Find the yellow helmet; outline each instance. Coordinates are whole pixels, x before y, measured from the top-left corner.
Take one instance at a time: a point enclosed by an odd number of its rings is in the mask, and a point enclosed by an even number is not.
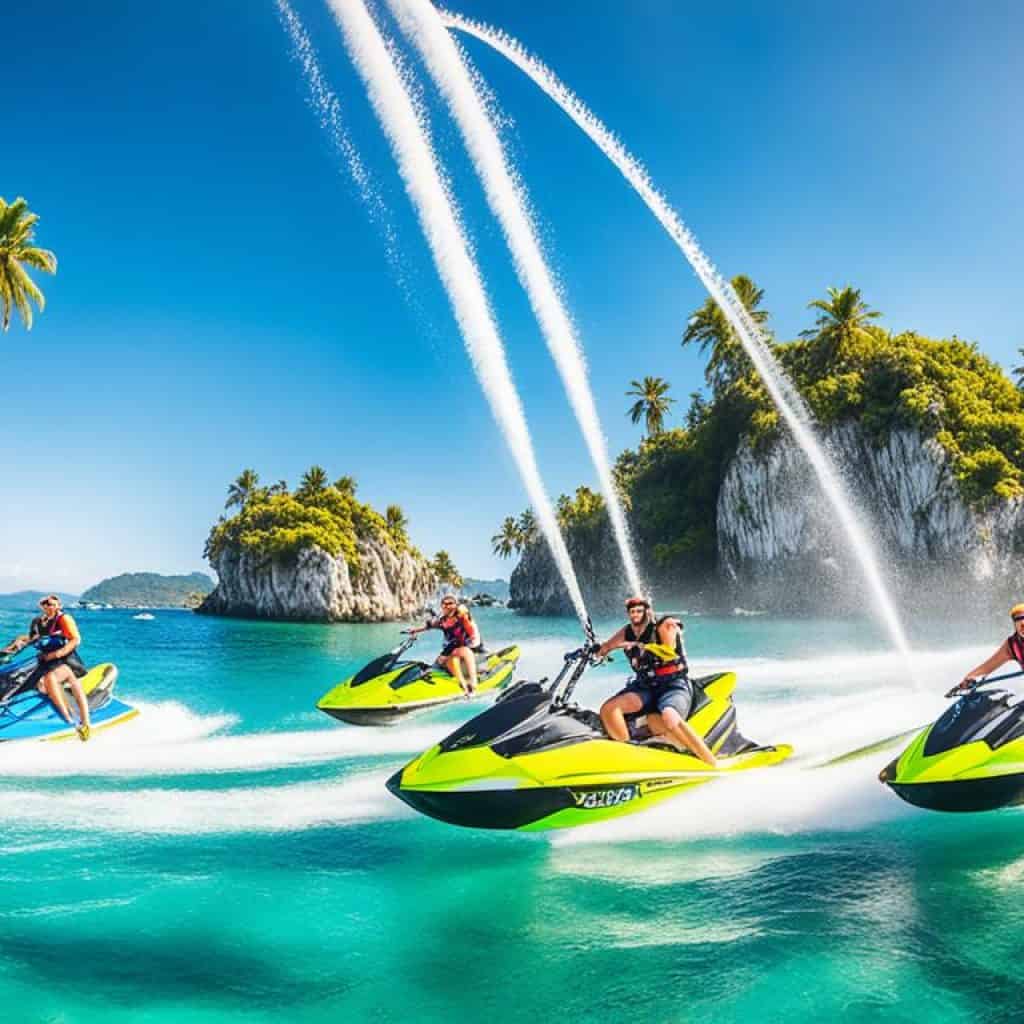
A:
[[[1010,610],[1010,617],[1014,619],[1020,615],[1024,615],[1024,603],[1018,603],[1013,606]]]

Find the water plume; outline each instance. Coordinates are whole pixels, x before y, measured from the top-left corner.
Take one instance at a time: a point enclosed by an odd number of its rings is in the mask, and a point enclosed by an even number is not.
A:
[[[308,101],[336,151],[343,161],[367,208],[384,233],[389,259],[397,252],[397,240],[386,205],[357,149],[351,140],[342,120],[340,100],[327,83],[314,46],[301,20],[287,0],[276,0],[280,20],[291,42],[293,56],[301,68],[309,92]]]
[[[612,474],[607,446],[588,380],[588,373],[580,342],[539,243],[525,187],[516,174],[460,49],[447,31],[430,0],[388,0],[397,21],[422,54],[428,70],[445,99],[457,123],[486,194],[488,204],[501,225],[518,274],[556,366],[593,462],[631,591],[640,594],[644,589],[634,556],[622,504]]]
[[[654,184],[644,166],[630,154],[623,144],[572,91],[557,78],[556,74],[506,33],[445,10],[438,13],[446,26],[472,36],[498,51],[536,83],[581,129],[622,173],[685,255],[692,268],[730,322],[784,420],[806,456],[862,570],[881,620],[896,647],[910,663],[910,648],[894,604],[889,596],[875,551],[847,496],[842,480],[815,435],[810,411],[771,353],[769,343],[724,276],[719,273],[688,228]]]
[[[407,191],[415,208],[481,386],[516,463],[538,522],[581,624],[586,626],[588,618],[577,578],[539,472],[522,405],[511,374],[478,267],[471,254],[453,202],[445,186],[425,121],[417,113],[406,86],[381,34],[362,0],[329,0],[352,59],[365,84],[372,105],[390,143]]]

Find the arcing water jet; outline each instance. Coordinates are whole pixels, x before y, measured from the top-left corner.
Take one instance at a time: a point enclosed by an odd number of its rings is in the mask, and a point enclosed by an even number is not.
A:
[[[911,653],[899,616],[887,590],[874,549],[850,502],[840,477],[814,433],[810,411],[773,357],[768,342],[732,289],[700,247],[692,233],[654,185],[647,171],[584,103],[563,84],[551,70],[506,33],[443,10],[439,14],[446,26],[474,37],[492,47],[525,73],[575,122],[621,172],[683,252],[698,277],[729,320],[782,417],[805,454],[861,568],[884,625],[897,649],[910,661]]]
[[[607,447],[589,383],[586,364],[574,326],[566,310],[539,243],[523,185],[509,165],[508,156],[460,52],[430,0],[388,0],[399,24],[419,49],[429,71],[456,120],[485,191],[490,208],[500,222],[519,277],[528,297],[582,432],[597,475],[631,591],[640,594],[644,589],[634,556],[622,504],[613,479]]]
[[[515,461],[542,531],[581,623],[586,628],[589,622],[578,581],[539,472],[522,405],[511,374],[482,280],[465,238],[452,200],[445,188],[426,124],[418,117],[412,99],[381,34],[362,0],[330,0],[330,4],[354,63],[367,88],[370,101],[390,143],[405,187],[415,208],[480,383]]]

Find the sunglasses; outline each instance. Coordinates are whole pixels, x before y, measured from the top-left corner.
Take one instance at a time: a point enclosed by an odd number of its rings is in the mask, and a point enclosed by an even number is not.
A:
[[[1019,615],[1014,615],[1012,618],[1014,622],[1024,621],[1024,614]]]

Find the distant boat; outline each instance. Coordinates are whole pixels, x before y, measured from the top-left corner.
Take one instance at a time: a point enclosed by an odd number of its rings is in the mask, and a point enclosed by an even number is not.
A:
[[[135,615],[132,617],[134,620],[145,621],[151,621],[155,619],[155,616],[147,612],[143,612]]]

